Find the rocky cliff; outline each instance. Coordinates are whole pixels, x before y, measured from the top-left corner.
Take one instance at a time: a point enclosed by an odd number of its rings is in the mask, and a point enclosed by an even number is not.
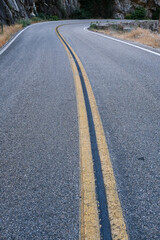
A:
[[[60,17],[64,16],[69,17],[72,11],[75,11],[78,7],[78,0],[0,0],[0,20],[1,20],[5,23],[9,24],[13,24],[17,19],[24,18],[28,18],[37,14],[37,12],[46,14],[47,15],[56,15]]]
[[[119,18],[123,19],[124,18],[126,14],[130,13],[134,10],[139,7],[144,7],[147,11],[147,16],[150,18],[152,18],[152,14],[156,11],[156,8],[160,7],[160,0],[114,0],[114,4],[113,9],[114,9],[113,13],[113,17],[115,18]]]
[[[35,3],[37,11],[37,12],[42,13],[49,15],[56,15],[60,17],[60,18],[66,16],[64,17],[69,17],[73,11],[75,11],[78,7],[78,0],[37,0]]]
[[[68,17],[78,8],[79,8],[79,4],[80,0],[0,0],[0,20],[1,20],[5,23],[9,24],[13,24],[17,19],[22,18],[28,18],[38,13],[43,13],[49,15],[56,15],[60,17],[60,18],[65,16]],[[156,8],[160,7],[160,0],[112,0],[113,8],[113,17],[116,18],[124,18],[126,14],[131,12],[136,9],[136,8],[141,6],[145,8],[146,8],[148,17],[152,17],[153,12],[157,9]],[[83,1],[84,5],[87,2]],[[105,7],[101,6],[102,10]],[[102,4],[103,0],[101,3]]]
[[[31,14],[33,10],[34,5],[32,0],[0,0],[0,20],[8,24],[12,24],[14,23],[16,19],[21,18],[25,18],[30,17]]]

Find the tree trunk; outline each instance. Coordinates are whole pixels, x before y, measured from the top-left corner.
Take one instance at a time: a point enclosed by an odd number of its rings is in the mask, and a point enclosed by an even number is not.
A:
[[[160,34],[160,13],[159,15],[159,30],[158,28]]]
[[[0,20],[1,32],[3,35],[3,22],[1,21]]]

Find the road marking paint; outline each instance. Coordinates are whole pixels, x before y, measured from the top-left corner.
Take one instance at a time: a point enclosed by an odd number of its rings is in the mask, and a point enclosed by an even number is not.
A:
[[[93,166],[92,157],[90,138],[89,132],[89,128],[87,119],[87,115],[85,103],[79,74],[74,60],[71,54],[66,46],[58,34],[58,26],[56,29],[57,34],[61,41],[64,47],[67,52],[70,62],[73,73],[75,83],[77,102],[78,113],[79,123],[79,134],[80,150],[81,184],[81,214],[80,219],[81,217],[80,223],[81,227],[80,234],[80,239],[82,240],[86,239],[91,240],[100,240],[100,228],[99,224],[98,211],[96,199],[95,188],[95,182]]]
[[[147,52],[151,53],[155,55],[160,56],[160,53],[155,52],[145,48],[132,44],[118,39],[112,37],[106,36],[102,34],[95,32],[91,31],[87,29],[89,27],[85,27],[84,30],[93,34],[95,34],[104,38],[105,38],[118,42],[131,46]]]
[[[10,46],[19,36],[20,35],[26,30],[31,26],[29,26],[27,27],[22,30],[9,42],[3,47],[2,46],[2,50],[0,50],[0,55],[2,55]]]
[[[86,85],[88,92],[90,102],[93,114],[94,123],[95,125],[98,148],[100,156],[101,162],[104,181],[104,182],[106,189],[106,194],[108,205],[109,216],[110,220],[112,235],[112,239],[115,240],[126,240],[129,238],[128,237],[121,207],[117,191],[115,178],[109,154],[108,146],[107,145],[105,136],[101,120],[96,103],[96,102],[90,83],[84,68],[80,61],[79,63],[83,73]]]
[[[2,55],[11,45],[23,32],[34,25],[38,25],[36,24],[40,25],[43,24],[54,23],[51,21],[46,21],[48,22],[43,22],[35,23],[31,25],[26,27],[19,32],[14,38],[13,36],[13,39],[7,43],[5,44],[7,45],[2,46],[2,49],[0,51],[0,55]],[[80,24],[78,23],[73,23],[76,24]],[[58,21],[62,21],[64,20],[60,20]],[[72,22],[71,24],[73,24]]]
[[[77,65],[75,63],[75,59],[78,64],[80,71],[81,75],[83,75],[84,82],[88,97],[92,115],[94,123],[93,123],[95,130],[96,138],[96,142],[98,146],[98,153],[100,158],[102,171],[103,175],[103,179],[105,187],[106,196],[108,204],[109,218],[111,227],[112,239],[115,240],[127,240],[128,237],[124,220],[120,203],[116,187],[116,184],[108,149],[102,124],[94,96],[90,83],[84,68],[80,60],[74,51],[68,43],[64,39],[61,34],[57,30],[57,34],[59,34],[62,42],[68,54],[70,53],[70,57],[74,63],[74,69],[72,66],[72,70],[77,68]],[[82,193],[82,203],[81,210],[84,214],[81,214],[81,239],[98,239],[94,235],[90,235],[92,226],[92,222],[85,221],[85,217],[89,214],[85,211],[85,202],[89,201],[84,197],[88,197],[92,202],[92,199],[89,191],[89,194],[84,196]],[[78,110],[78,114],[85,111],[85,118],[82,119],[79,115],[79,124],[82,128],[82,126],[87,124],[87,136],[88,136],[90,128],[89,123],[89,116],[87,120],[87,106],[85,106],[85,96],[84,89],[78,69],[77,69],[75,77],[75,84],[77,84],[77,80],[78,80],[83,98],[83,108],[79,108],[80,100],[78,96],[81,93],[77,92],[80,90],[76,87],[77,98]],[[80,151],[82,151],[82,146],[86,147],[83,141],[87,139],[85,138],[86,131],[82,132],[79,128],[80,134]],[[92,148],[92,139],[90,135],[91,143],[87,145],[86,154],[88,151],[91,159],[93,156],[93,151],[91,157],[91,150],[87,147]],[[85,188],[86,182],[83,182],[83,178],[82,176],[86,170],[85,168],[82,168],[81,182],[82,188]],[[87,123],[80,123],[81,119],[87,121]],[[85,154],[83,159],[87,166],[86,158]],[[97,225],[97,218],[95,222],[92,217],[90,220],[94,221]],[[92,164],[92,175],[93,173],[93,162]],[[91,184],[88,181],[87,186]],[[102,239],[111,239],[106,237]],[[87,233],[86,229],[90,229]],[[96,202],[94,197],[93,202]],[[94,191],[96,188],[94,185]],[[94,193],[91,191],[92,195]],[[87,207],[86,211],[88,211]]]
[[[42,22],[39,23],[35,23],[31,25],[26,27],[19,32],[14,38],[5,45],[4,45],[0,51],[0,55],[2,55],[11,45],[21,34],[29,28],[33,26],[34,25],[35,25],[39,24],[37,25],[52,23],[48,21],[49,22],[44,22],[40,23]]]

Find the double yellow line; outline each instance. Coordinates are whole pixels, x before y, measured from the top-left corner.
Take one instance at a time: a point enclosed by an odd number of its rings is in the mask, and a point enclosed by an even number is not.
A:
[[[120,203],[117,191],[115,179],[107,145],[102,124],[92,89],[88,78],[84,68],[80,60],[77,55],[71,47],[66,41],[60,33],[58,28],[62,26],[62,24],[56,28],[56,32],[64,47],[68,55],[70,62],[74,78],[76,91],[78,113],[79,125],[80,158],[81,172],[81,193],[80,226],[80,239],[83,240],[85,239],[90,240],[100,240],[103,236],[100,224],[99,213],[99,202],[97,202],[96,187],[94,168],[90,132],[86,105],[85,101],[84,88],[82,85],[80,74],[82,75],[84,82],[87,95],[89,102],[93,120],[96,138],[96,140],[101,167],[105,189],[106,197],[108,208],[109,219],[111,232],[111,238],[114,240],[128,240],[128,237]]]

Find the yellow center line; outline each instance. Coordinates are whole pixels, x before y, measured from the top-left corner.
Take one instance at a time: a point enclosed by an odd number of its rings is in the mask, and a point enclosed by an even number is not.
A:
[[[81,82],[77,68],[74,60],[70,52],[64,43],[65,41],[71,50],[79,65],[84,79],[88,95],[94,122],[99,154],[100,157],[103,176],[106,191],[106,195],[108,206],[109,218],[111,227],[112,239],[115,240],[128,240],[128,236],[121,206],[116,186],[116,183],[107,145],[103,128],[101,120],[96,103],[96,102],[90,83],[85,70],[80,60],[77,55],[68,43],[64,39],[58,31],[59,26],[57,29],[57,34],[65,48],[67,52],[70,62],[72,69],[75,82],[79,123],[80,154],[81,170],[81,224],[80,239],[100,240],[100,230],[95,190],[95,181],[93,167],[91,147],[87,115],[84,97]],[[60,39],[62,38],[64,42]]]
[[[74,78],[76,93],[78,113],[79,127],[79,146],[80,150],[81,184],[81,206],[80,223],[81,227],[80,234],[80,240],[86,239],[91,240],[100,240],[100,230],[98,212],[95,190],[95,181],[93,167],[91,148],[90,138],[89,131],[86,108],[81,83],[78,71],[74,60],[71,54],[68,49],[60,37],[60,39],[68,55],[70,62]]]

